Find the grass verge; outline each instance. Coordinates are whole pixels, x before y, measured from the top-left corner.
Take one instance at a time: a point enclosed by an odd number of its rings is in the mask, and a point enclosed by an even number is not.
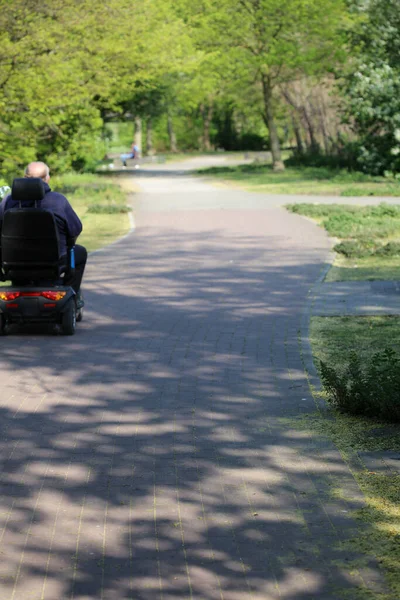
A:
[[[314,436],[328,437],[334,442],[349,465],[366,499],[366,505],[357,511],[355,516],[369,524],[368,531],[350,542],[350,546],[374,557],[384,567],[391,593],[379,594],[371,591],[363,597],[384,600],[398,600],[400,596],[400,475],[381,475],[363,468],[360,461],[358,467],[354,469],[356,453],[367,451],[400,451],[400,425],[381,422],[372,419],[350,416],[331,411],[329,420],[322,413],[303,418],[297,425],[312,432]],[[386,348],[390,339],[390,346],[396,350],[400,350],[400,317],[314,317],[311,321],[310,336],[314,357],[318,366],[318,360],[324,360],[333,367],[340,368],[348,358],[351,350],[356,350],[362,359],[368,360],[375,352]]]
[[[358,172],[349,172],[344,170],[321,167],[287,167],[284,172],[274,172],[270,164],[248,164],[232,167],[215,167],[197,171],[201,175],[207,175],[218,181],[229,185],[233,185],[247,190],[273,194],[326,195],[349,197],[364,196],[396,197],[400,196],[400,184],[399,180],[371,176]]]
[[[335,263],[327,274],[326,281],[340,281],[386,279],[400,279],[400,205],[391,205],[383,203],[376,206],[362,206],[331,204],[304,204],[288,204],[286,208],[292,212],[311,218],[326,229],[330,236],[339,240],[334,248],[337,252]]]
[[[109,244],[127,233],[130,227],[129,218],[127,210],[127,194],[113,179],[87,174],[70,174],[51,179],[52,190],[62,192],[68,199],[83,223],[83,231],[79,238],[79,243],[85,246],[89,252]]]

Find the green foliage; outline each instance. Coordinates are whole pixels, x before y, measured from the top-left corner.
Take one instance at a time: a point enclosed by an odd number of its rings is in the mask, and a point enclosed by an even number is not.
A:
[[[279,98],[281,91],[280,86],[304,74],[316,76],[332,68],[343,55],[343,36],[341,32],[341,25],[346,13],[345,1],[341,0],[287,0],[283,6],[281,0],[263,0],[259,2],[236,0],[203,0],[193,3],[188,0],[177,0],[181,13],[192,30],[195,45],[198,50],[199,70],[186,89],[190,91],[191,101],[206,108],[217,105],[217,112],[232,111],[236,122],[232,136],[231,123],[225,122],[223,114],[219,114],[219,127],[215,142],[229,148],[236,148],[235,134],[254,133],[270,141],[274,164],[283,167],[280,156],[279,139],[285,137],[279,121],[286,116]],[[247,127],[252,120],[250,132]],[[256,140],[253,136],[252,141],[253,147]]]
[[[302,152],[296,151],[284,162],[288,166],[294,166],[317,167],[322,168],[326,167],[330,169],[345,169],[351,171],[361,170],[359,163],[357,161],[357,157],[356,144],[343,141],[334,148],[329,154],[323,153],[320,149],[308,148]]]
[[[390,242],[386,244],[377,246],[373,241],[363,241],[365,242],[350,240],[346,240],[334,246],[334,250],[338,253],[350,258],[364,258],[369,256],[384,257],[393,257],[400,256],[400,242]]]
[[[348,258],[360,258],[370,256],[373,252],[375,248],[371,248],[369,244],[364,244],[358,241],[347,240],[333,246],[336,253],[342,254]]]
[[[352,213],[356,212],[359,208],[350,205],[328,204],[321,204],[317,203],[313,204],[307,203],[297,203],[295,204],[289,204],[285,206],[290,212],[317,219],[325,217],[330,217],[336,214],[341,214],[344,212]]]
[[[340,370],[330,366],[324,361],[319,362],[322,382],[331,404],[340,411],[355,415],[362,415],[395,422],[400,421],[400,403],[398,399],[398,392],[400,384],[400,358],[398,353],[389,347],[385,350],[375,353],[369,362],[364,363],[356,352],[351,353],[347,364]]]
[[[399,61],[400,41],[400,12],[397,0],[371,0],[359,8],[361,17],[359,26],[352,31],[350,39],[353,49],[358,57],[344,85],[344,90],[347,103],[348,122],[353,126],[359,137],[356,147],[357,162],[362,169],[369,173],[382,174],[387,170],[396,173],[400,173],[400,65]]]
[[[400,242],[390,242],[376,249],[374,253],[377,256],[400,256]]]
[[[287,208],[292,212],[313,218],[327,229],[330,235],[340,239],[333,249],[340,255],[335,264],[330,270],[325,281],[392,279],[399,279],[400,255],[400,206],[383,203],[375,206],[366,206],[318,204],[302,204],[288,205]]]
[[[290,211],[321,220],[323,225],[331,236],[343,239],[357,240],[366,248],[377,239],[383,239],[395,235],[399,235],[400,229],[400,206],[382,203],[376,206],[327,205],[299,204],[286,206]]]
[[[112,144],[125,150],[132,139],[134,117],[142,117],[144,133],[154,131],[155,148],[162,151],[171,149],[174,137],[183,150],[211,149],[218,146],[227,149],[263,150],[270,143],[276,167],[280,141],[288,139],[291,114],[281,99],[283,87],[308,77],[318,81],[337,70],[346,57],[344,29],[351,29],[350,44],[359,59],[348,61],[350,74],[345,81],[349,124],[357,129],[361,139],[351,144],[344,142],[332,158],[311,153],[294,157],[292,163],[356,169],[377,173],[398,172],[400,167],[400,84],[398,60],[399,36],[397,0],[371,0],[363,5],[362,18],[354,19],[345,0],[286,0],[282,6],[282,0],[200,0],[195,3],[188,0],[145,0],[133,6],[131,0],[113,0],[103,3],[93,0],[44,0],[39,4],[33,0],[0,0],[0,170],[9,179],[21,171],[28,161],[38,159],[47,161],[54,171],[93,171],[109,149],[110,130],[104,127],[105,122],[129,118],[126,133]]]
[[[364,210],[352,213],[344,212],[335,214],[327,218],[324,222],[324,226],[330,235],[334,237],[357,239],[365,242],[377,238],[385,238],[398,232],[400,225],[400,214],[397,219],[373,215],[369,209]]]
[[[118,105],[131,97],[134,91],[154,86],[154,82],[174,65],[179,69],[185,34],[179,20],[173,17],[168,0],[144,0],[133,8],[130,0],[109,0],[106,4],[91,0],[63,0],[43,0],[40,5],[32,0],[0,1],[0,167],[3,173],[12,175],[19,172],[30,160],[41,159],[49,163],[54,171],[63,172],[69,170],[93,170],[98,160],[103,157],[106,149],[103,133],[103,119],[108,112],[119,110]]]
[[[400,173],[400,70],[393,69],[390,65],[374,66],[369,63],[360,67],[357,73],[353,76],[347,91],[348,109],[354,120],[360,140],[357,146],[357,162],[364,171],[375,174],[382,174],[388,170],[394,173]]]

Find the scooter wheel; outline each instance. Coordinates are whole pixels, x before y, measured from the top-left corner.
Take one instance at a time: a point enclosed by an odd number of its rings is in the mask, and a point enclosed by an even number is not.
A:
[[[8,328],[6,320],[3,314],[1,314],[0,317],[0,336],[4,336],[8,334]]]
[[[75,303],[72,299],[68,304],[62,316],[62,320],[61,325],[63,335],[74,335],[76,327],[76,307]]]
[[[76,316],[76,320],[77,322],[81,322],[83,318],[83,307],[77,309]]]

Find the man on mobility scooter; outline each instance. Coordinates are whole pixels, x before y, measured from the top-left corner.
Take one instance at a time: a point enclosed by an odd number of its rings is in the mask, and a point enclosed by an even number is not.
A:
[[[0,287],[0,334],[4,334],[7,326],[12,323],[45,322],[61,325],[62,334],[71,335],[75,332],[76,321],[82,320],[83,299],[80,290],[81,283],[87,258],[87,252],[83,246],[75,245],[75,241],[82,230],[82,223],[63,194],[52,192],[48,184],[50,178],[48,166],[42,162],[33,162],[27,166],[24,178],[14,179],[11,195],[7,196],[0,205],[1,255],[1,267],[0,280],[12,280],[12,287]]]

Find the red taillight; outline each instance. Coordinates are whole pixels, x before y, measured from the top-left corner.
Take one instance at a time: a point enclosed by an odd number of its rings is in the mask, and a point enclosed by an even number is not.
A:
[[[8,310],[10,308],[18,308],[18,304],[16,303],[9,303],[7,306]]]
[[[20,297],[43,297],[49,300],[56,301],[60,300],[64,298],[67,292],[63,291],[47,290],[49,291],[0,291],[0,299],[7,302],[14,300]]]
[[[16,291],[1,291],[0,294],[0,299],[7,302],[10,301],[14,300],[19,297],[20,297],[21,293],[22,292]]]
[[[56,303],[55,302],[53,303],[44,303],[44,308],[54,308],[56,307]]]
[[[47,299],[54,301],[56,301],[60,300],[64,298],[67,292],[65,291],[55,291],[51,290],[49,291],[45,291],[41,292],[41,295]]]

